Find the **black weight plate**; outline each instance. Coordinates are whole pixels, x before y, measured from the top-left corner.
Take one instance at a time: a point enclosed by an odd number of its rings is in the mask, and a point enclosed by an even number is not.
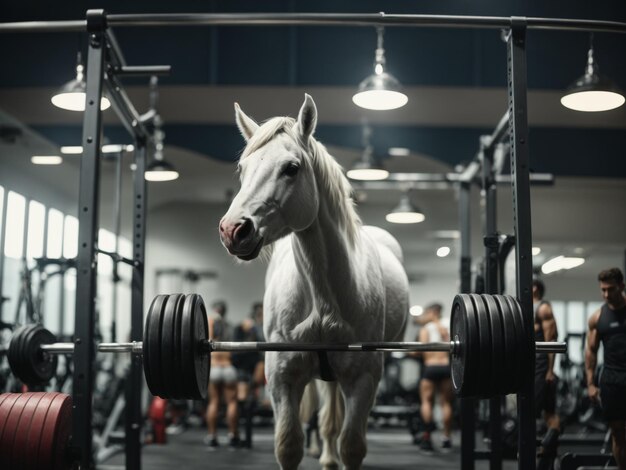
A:
[[[457,349],[451,356],[451,376],[453,387],[458,394],[462,394],[464,389],[463,385],[467,380],[467,374],[470,368],[466,367],[468,353],[467,340],[467,332],[466,317],[462,312],[462,308],[459,301],[455,298],[452,309],[451,316],[451,341],[458,342]]]
[[[197,393],[197,382],[195,366],[195,346],[194,342],[195,314],[195,304],[197,299],[195,295],[191,294],[185,296],[182,309],[181,330],[181,344],[180,344],[182,363],[182,381],[185,396],[189,398],[193,396]],[[207,356],[206,360],[210,360],[210,356]]]
[[[503,295],[494,295],[493,298],[498,306],[502,320],[502,325],[504,334],[503,339],[503,358],[506,368],[501,377],[501,389],[503,394],[515,393],[515,383],[518,372],[517,367],[518,362],[517,353],[517,340],[515,328],[515,323],[512,316],[509,305]]]
[[[24,376],[21,380],[28,386],[38,385],[38,383],[32,361],[30,356],[34,352],[36,357],[38,353],[38,349],[32,349],[32,339],[37,331],[42,328],[40,325],[32,324],[24,331],[20,344],[20,367],[22,368]]]
[[[492,345],[491,354],[491,380],[490,387],[492,392],[491,395],[495,396],[503,394],[502,386],[502,377],[506,372],[507,366],[504,360],[504,345],[502,319],[499,309],[492,295],[482,294],[481,297],[486,307],[486,311],[489,318],[491,333],[491,341]]]
[[[198,399],[203,399],[207,397],[210,369],[210,358],[203,350],[202,345],[208,338],[208,321],[206,308],[202,299],[199,295],[193,294],[196,297],[194,310],[194,324],[193,337],[194,349],[193,347],[194,357],[196,385],[193,398]]]
[[[184,389],[183,377],[181,377],[183,361],[181,343],[182,342],[181,333],[183,312],[185,300],[185,296],[179,293],[176,305],[174,321],[174,331],[173,335],[174,343],[173,355],[174,361],[175,388],[174,397],[180,399],[185,398]]]
[[[525,335],[522,352],[523,371],[527,371],[534,370],[534,365],[536,356],[535,353],[535,341],[534,328],[532,325],[529,332],[524,322],[524,318],[520,304],[516,299],[511,297],[511,301],[520,321],[524,327]],[[525,374],[521,374],[521,378],[525,377]],[[533,375],[533,381],[534,379],[534,373]]]
[[[479,294],[470,294],[474,308],[474,314],[478,325],[479,343],[479,355],[478,370],[479,380],[477,383],[478,387],[475,393],[482,397],[488,396],[492,377],[491,356],[492,345],[491,338],[491,330],[485,304]]]
[[[452,313],[452,329],[451,338],[454,342],[457,338],[460,343],[458,354],[453,355],[452,370],[453,385],[457,394],[462,397],[468,397],[473,395],[477,387],[477,365],[476,361],[479,353],[477,325],[473,313],[473,304],[468,294],[457,294],[453,302]]]
[[[524,371],[524,367],[526,363],[524,356],[524,352],[526,348],[526,336],[525,329],[523,325],[521,317],[517,313],[515,306],[516,300],[511,296],[505,294],[504,298],[507,303],[515,326],[516,340],[516,354],[517,356],[515,364],[513,366],[518,372],[515,377],[514,386],[515,393],[520,392],[522,387]]]
[[[175,387],[174,383],[176,379],[174,368],[174,325],[175,313],[178,298],[178,294],[173,294],[169,296],[165,305],[161,333],[160,345],[161,349],[161,376],[163,391],[162,398],[175,398]]]
[[[167,295],[157,295],[153,301],[149,310],[145,331],[143,347],[144,370],[148,387],[151,393],[156,396],[160,396],[162,392],[161,371],[161,360],[160,337],[161,326],[163,321],[163,310],[168,297]]]
[[[17,328],[13,333],[9,346],[7,356],[12,373],[21,380],[24,375],[24,367],[22,364],[21,347],[23,336],[29,329],[29,325],[24,325]]]
[[[40,349],[41,345],[46,344],[51,344],[56,342],[56,338],[54,334],[42,327],[34,331],[27,348],[28,358],[30,362],[29,367],[37,384],[45,384],[55,375],[57,367],[58,359],[56,355],[45,355]]]

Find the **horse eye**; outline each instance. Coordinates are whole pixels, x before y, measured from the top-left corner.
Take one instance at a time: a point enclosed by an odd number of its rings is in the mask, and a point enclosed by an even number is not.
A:
[[[299,165],[298,165],[294,163],[290,163],[284,168],[283,173],[287,176],[292,177],[296,175],[299,169]]]

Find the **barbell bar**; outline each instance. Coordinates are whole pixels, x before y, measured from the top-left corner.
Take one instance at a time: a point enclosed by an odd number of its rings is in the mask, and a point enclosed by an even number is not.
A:
[[[454,388],[460,396],[491,396],[517,392],[520,388],[519,375],[520,367],[528,364],[528,355],[535,353],[563,353],[568,350],[565,342],[530,342],[524,329],[519,304],[511,296],[496,296],[459,294],[454,299],[451,322],[451,342],[369,342],[334,344],[322,343],[246,342],[209,341],[206,309],[201,297],[195,294],[157,295],[148,311],[143,341],[123,343],[101,343],[95,346],[98,352],[142,354],[147,383],[152,393],[165,398],[205,398],[210,366],[209,356],[213,352],[288,351],[297,352],[333,351],[356,352],[393,351],[447,352],[451,354],[452,376]],[[55,355],[74,353],[74,343],[56,343],[53,335],[39,325],[21,326],[14,334],[9,349],[9,362],[14,373],[27,384],[46,383],[52,376],[56,368]],[[496,364],[494,357],[505,358],[503,367]],[[501,331],[502,339],[491,341]],[[507,373],[516,375],[507,378]]]
[[[206,352],[266,352],[270,351],[281,352],[289,351],[296,352],[326,351],[331,352],[372,352],[376,351],[393,352],[415,351],[426,352],[448,352],[453,355],[460,349],[460,339],[448,342],[372,342],[331,344],[327,343],[294,343],[272,342],[238,342],[205,340],[200,343],[201,349]],[[143,342],[128,342],[126,343],[99,343],[96,348],[98,352],[115,353],[124,353],[143,354]],[[537,353],[567,353],[567,342],[535,342]],[[71,354],[74,350],[74,343],[60,343],[44,344],[39,347],[45,354]]]

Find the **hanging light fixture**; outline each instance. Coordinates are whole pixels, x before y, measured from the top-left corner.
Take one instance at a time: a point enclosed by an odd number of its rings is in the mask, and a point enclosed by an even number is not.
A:
[[[389,213],[385,217],[387,221],[391,223],[405,224],[419,223],[425,221],[425,216],[422,211],[413,205],[410,200],[408,191],[401,199],[398,205]]]
[[[401,92],[401,86],[398,80],[393,76],[385,71],[385,52],[383,46],[384,27],[377,27],[377,49],[376,49],[374,74],[369,76],[360,83],[358,91],[352,98],[353,102],[358,106],[366,109],[375,110],[388,110],[400,108],[408,102],[408,98],[405,94]]]
[[[369,181],[384,180],[389,176],[389,172],[382,167],[376,160],[373,154],[373,149],[371,146],[367,146],[363,153],[361,158],[354,163],[351,169],[347,171],[347,177],[354,180]]]
[[[76,78],[66,83],[60,90],[60,91],[51,98],[52,103],[59,108],[74,111],[84,111],[86,98],[86,84],[84,78],[84,67],[81,61],[80,51],[77,56]],[[112,106],[107,97],[101,96],[100,109],[105,110]]]
[[[357,160],[347,172],[347,177],[354,180],[369,181],[384,180],[389,176],[389,172],[383,168],[381,164],[377,160],[374,155],[374,151],[370,141],[371,134],[372,132],[370,127],[365,121],[363,127],[362,138],[363,144],[365,148],[361,158]]]
[[[155,129],[154,134],[155,148],[154,159],[148,166],[144,174],[145,180],[155,182],[171,181],[178,178],[179,174],[175,167],[164,159],[163,152],[164,147],[163,142],[165,135],[161,128],[162,123],[159,115],[157,114],[154,118],[154,123]]]
[[[598,74],[598,67],[594,60],[593,53],[593,32],[590,36],[590,47],[588,53],[588,60],[585,74],[567,89],[566,93],[561,99],[561,104],[569,109],[586,112],[594,112],[605,111],[617,108],[624,104],[625,98],[622,92],[609,79]]]

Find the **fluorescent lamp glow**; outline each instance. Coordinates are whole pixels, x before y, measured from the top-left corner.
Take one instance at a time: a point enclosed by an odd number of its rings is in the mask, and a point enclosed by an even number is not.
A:
[[[562,270],[568,270],[577,267],[581,265],[585,262],[585,258],[575,257],[569,257],[560,256],[553,258],[543,264],[541,269],[543,274],[548,274]]]
[[[424,309],[423,308],[421,305],[414,305],[410,307],[410,315],[414,316],[418,316],[422,314]]]
[[[66,154],[82,154],[83,150],[82,146],[61,146],[60,151],[61,149],[61,153]]]
[[[389,155],[393,156],[402,157],[409,156],[410,154],[410,149],[401,147],[392,147],[388,149],[388,151]]]
[[[541,248],[539,247],[532,247],[532,255],[535,256],[539,255],[541,252]]]
[[[439,257],[445,257],[449,255],[451,250],[450,249],[448,246],[441,246],[443,247],[438,248],[436,254]]]
[[[567,108],[578,111],[587,112],[598,112],[610,110],[617,108],[623,105],[626,100],[624,96],[614,91],[592,90],[588,91],[572,92],[561,98],[561,104]]]
[[[388,171],[383,169],[369,168],[356,168],[347,171],[347,177],[354,180],[371,181],[382,180],[386,179],[389,175]]]
[[[61,156],[53,155],[47,156],[32,156],[30,161],[34,164],[41,165],[57,165],[61,164],[63,160]]]

